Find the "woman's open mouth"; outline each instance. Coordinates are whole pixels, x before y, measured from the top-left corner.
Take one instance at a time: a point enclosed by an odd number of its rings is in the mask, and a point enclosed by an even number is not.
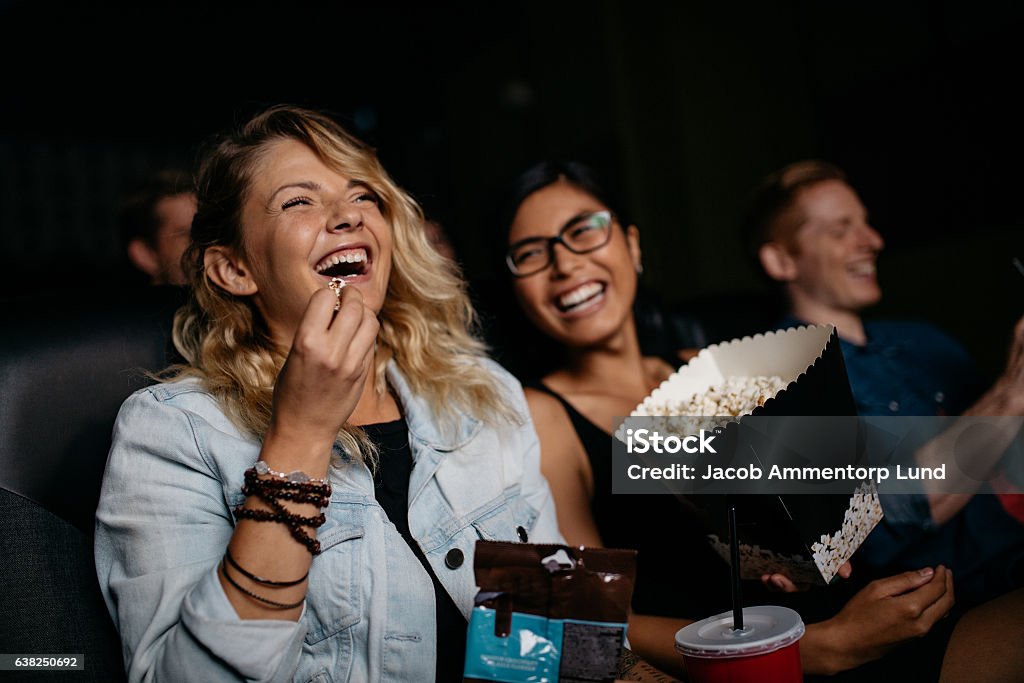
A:
[[[368,274],[371,266],[369,255],[366,249],[362,247],[343,249],[333,252],[318,262],[314,268],[317,274],[328,280],[335,278],[341,278],[347,280],[355,280]]]
[[[603,300],[607,284],[591,281],[583,284],[557,297],[554,301],[555,307],[562,313],[569,314],[582,311]]]

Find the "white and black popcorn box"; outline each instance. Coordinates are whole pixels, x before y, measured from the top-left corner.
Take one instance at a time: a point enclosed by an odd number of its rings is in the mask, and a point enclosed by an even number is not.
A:
[[[735,447],[741,416],[856,416],[856,411],[835,326],[831,325],[809,325],[745,337],[707,347],[653,391],[633,412],[631,417],[653,417],[656,429],[682,433],[693,425],[677,417],[686,409],[697,409],[686,414],[713,415],[722,451]],[[705,522],[710,544],[728,561],[727,509],[730,504],[736,504],[741,556],[741,576],[755,580],[767,573],[782,573],[799,583],[826,584],[835,577],[839,566],[848,560],[883,516],[873,485],[850,482],[849,494],[736,495],[684,495]],[[625,441],[622,425],[615,435]]]
[[[740,542],[741,578],[758,580],[764,574],[783,573],[797,583],[824,584],[832,581],[843,563],[847,562],[882,518],[882,511],[875,487],[869,482],[859,484],[851,496],[828,494],[811,495],[689,496],[706,524],[707,536],[713,547],[726,562],[731,561],[728,541],[727,516],[729,505],[737,507],[737,531]]]
[[[823,415],[828,416],[857,415],[836,330],[833,325],[810,325],[763,333],[708,346],[667,379],[635,408],[630,416],[645,416],[669,414],[666,410],[725,384],[732,378],[778,377],[783,387],[751,411],[756,415]],[[735,414],[718,412],[711,415]]]

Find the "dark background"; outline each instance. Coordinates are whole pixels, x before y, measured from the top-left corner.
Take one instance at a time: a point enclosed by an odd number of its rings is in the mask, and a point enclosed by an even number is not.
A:
[[[685,309],[742,317],[758,309],[763,286],[741,254],[735,226],[745,197],[763,175],[798,158],[823,157],[846,168],[888,244],[879,267],[886,296],[875,315],[923,317],[947,329],[967,345],[990,376],[1001,367],[1011,324],[1021,314],[1024,280],[1011,266],[1011,256],[1024,257],[1021,210],[1021,21],[1014,2],[917,2],[641,3],[637,2],[406,4],[293,3],[286,6],[168,3],[129,6],[0,1],[0,281],[6,294],[116,280],[122,263],[111,214],[117,199],[148,170],[165,165],[191,166],[201,140],[270,103],[289,102],[330,109],[378,148],[386,166],[450,232],[468,274],[480,282],[498,278],[500,264],[488,260],[501,233],[494,220],[498,190],[518,171],[542,157],[579,158],[615,176],[642,234],[646,283]]]

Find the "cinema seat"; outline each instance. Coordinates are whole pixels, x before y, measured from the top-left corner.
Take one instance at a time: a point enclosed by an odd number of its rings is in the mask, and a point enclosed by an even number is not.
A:
[[[92,546],[94,517],[114,419],[124,398],[149,382],[142,369],[157,370],[168,364],[172,314],[185,297],[176,289],[146,289],[133,292],[59,292],[3,300],[4,325],[0,331],[0,526],[0,580],[5,596],[0,614],[0,653],[32,655],[84,655],[84,671],[2,672],[2,680],[108,682],[125,680],[120,643],[103,603],[95,575]]]

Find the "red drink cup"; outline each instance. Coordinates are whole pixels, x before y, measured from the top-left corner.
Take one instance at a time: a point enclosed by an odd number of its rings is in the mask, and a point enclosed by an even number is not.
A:
[[[799,614],[788,608],[777,606],[744,607],[743,616],[744,630],[734,631],[732,612],[727,612],[693,623],[676,633],[676,649],[683,655],[689,679],[692,683],[801,683],[803,679],[799,653],[799,640],[804,633],[804,625]]]

